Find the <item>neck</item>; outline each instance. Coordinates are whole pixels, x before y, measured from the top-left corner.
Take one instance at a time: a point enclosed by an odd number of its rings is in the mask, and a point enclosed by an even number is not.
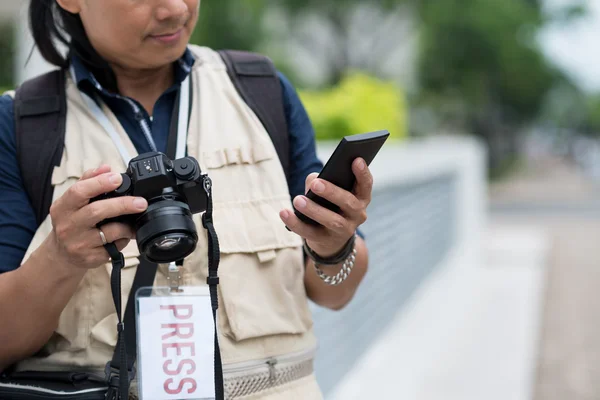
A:
[[[112,67],[117,79],[117,84],[120,94],[134,99],[138,101],[150,115],[152,115],[154,106],[159,98],[174,82],[174,67],[172,63],[168,65],[157,69],[147,70],[136,70],[126,69],[113,65]]]

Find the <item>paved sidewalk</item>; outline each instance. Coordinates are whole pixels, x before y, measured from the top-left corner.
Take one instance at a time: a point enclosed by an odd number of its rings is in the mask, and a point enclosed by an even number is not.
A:
[[[576,168],[558,160],[546,160],[517,177],[491,188],[493,220],[536,227],[547,232],[552,244],[545,294],[545,299],[534,400],[585,400],[600,399],[600,191],[597,184],[588,179]]]
[[[383,337],[367,353],[330,399],[334,400],[373,399],[441,400],[529,400],[532,394],[537,352],[538,323],[540,319],[543,281],[548,243],[543,233],[535,229],[504,226],[493,224],[483,239],[483,253],[481,258],[472,248],[457,249],[420,288]]]
[[[490,187],[490,220],[488,232],[483,239],[483,257],[468,253],[473,249],[458,249],[421,287],[404,310],[399,314],[384,338],[369,350],[359,365],[329,399],[336,400],[379,398],[418,400],[600,400],[600,188],[576,168],[560,160],[544,159],[508,180]],[[485,260],[477,266],[476,259]]]

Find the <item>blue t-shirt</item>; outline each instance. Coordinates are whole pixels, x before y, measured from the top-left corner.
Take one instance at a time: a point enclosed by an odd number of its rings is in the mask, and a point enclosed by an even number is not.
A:
[[[24,188],[16,155],[16,147],[13,106],[13,100],[7,96],[0,96],[0,171],[0,273],[16,269],[20,264],[38,226],[33,209]],[[152,139],[158,151],[166,152],[168,134],[170,125],[171,114],[180,84],[189,73],[194,62],[193,56],[188,50],[177,64],[175,72],[175,84],[164,93],[155,104],[152,119],[141,105],[132,99],[112,94],[102,88],[95,78],[76,57],[71,60],[79,89],[89,94],[99,95],[111,109],[125,129],[139,153],[151,151],[151,142],[146,136],[140,122],[144,121],[150,128]],[[292,198],[304,193],[305,179],[308,174],[320,171],[323,166],[316,154],[314,130],[307,114],[293,86],[283,75],[279,73],[289,134],[291,152],[289,190]]]

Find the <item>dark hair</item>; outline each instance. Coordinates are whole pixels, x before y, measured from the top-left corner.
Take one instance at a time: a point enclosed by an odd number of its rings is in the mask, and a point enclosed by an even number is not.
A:
[[[31,0],[29,8],[29,23],[34,41],[44,59],[50,63],[61,68],[67,68],[69,64],[70,54],[76,54],[106,89],[117,92],[116,78],[108,63],[99,55],[90,43],[79,15],[68,12],[58,5],[57,0]],[[61,54],[56,42],[61,43],[69,48],[69,53],[66,57]]]

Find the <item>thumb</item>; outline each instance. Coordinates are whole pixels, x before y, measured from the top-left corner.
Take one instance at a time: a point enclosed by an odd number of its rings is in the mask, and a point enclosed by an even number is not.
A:
[[[314,180],[318,177],[318,173],[315,172],[308,175],[305,181],[305,192],[306,194],[309,190],[309,188]]]

